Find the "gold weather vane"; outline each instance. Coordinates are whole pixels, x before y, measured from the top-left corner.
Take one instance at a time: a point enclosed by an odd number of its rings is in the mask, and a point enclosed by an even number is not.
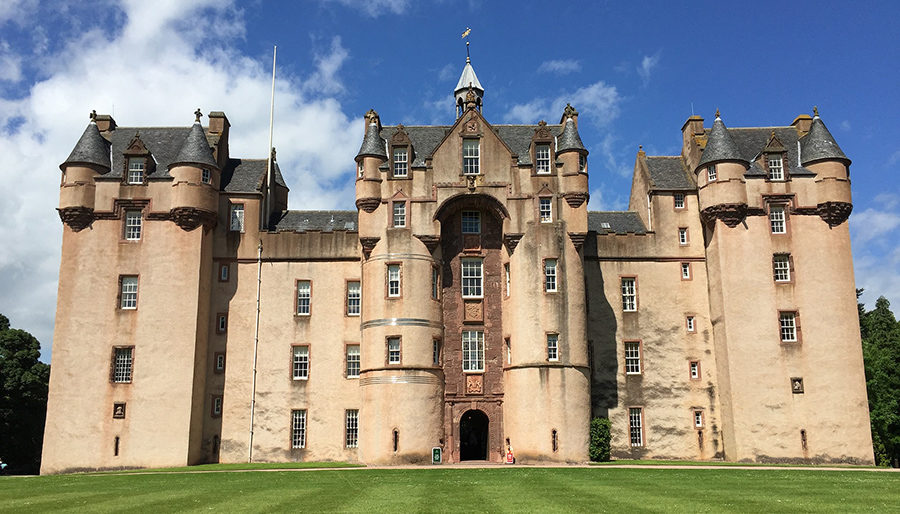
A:
[[[467,60],[468,63],[470,59],[469,54],[469,42],[468,37],[471,31],[470,28],[466,27],[468,28],[462,33],[462,38],[466,40]]]

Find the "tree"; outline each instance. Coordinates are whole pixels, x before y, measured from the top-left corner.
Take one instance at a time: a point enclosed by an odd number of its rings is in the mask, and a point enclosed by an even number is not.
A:
[[[39,473],[40,459],[46,412],[49,377],[49,365],[39,362],[41,344],[29,332],[11,328],[7,317],[0,313],[0,435],[0,458],[9,465],[9,469],[19,473]]]
[[[872,431],[876,462],[882,466],[900,460],[900,325],[891,311],[889,300],[880,296],[873,311],[865,312],[860,303],[860,324]]]

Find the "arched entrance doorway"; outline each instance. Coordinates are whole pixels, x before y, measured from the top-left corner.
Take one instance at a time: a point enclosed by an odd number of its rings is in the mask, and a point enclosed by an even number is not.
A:
[[[483,412],[479,410],[469,410],[464,413],[460,420],[460,461],[473,460],[488,460],[489,420],[487,415]]]

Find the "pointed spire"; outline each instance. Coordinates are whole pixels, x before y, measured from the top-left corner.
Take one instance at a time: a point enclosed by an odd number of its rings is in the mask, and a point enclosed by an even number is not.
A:
[[[807,164],[822,160],[835,160],[842,161],[849,166],[850,161],[842,151],[825,125],[819,116],[817,108],[814,106],[814,116],[808,133],[805,137],[801,139],[801,165],[806,166]]]
[[[189,133],[176,157],[170,165],[170,167],[181,164],[193,164],[218,168],[218,165],[213,157],[213,153],[208,141],[204,130],[201,125],[199,120],[201,115],[199,108],[195,113],[195,121],[191,128]]]
[[[111,168],[110,149],[110,145],[108,141],[102,137],[95,121],[96,116],[96,111],[92,111],[90,115],[91,120],[78,142],[66,160],[60,166],[61,169],[64,165],[81,164],[91,164],[99,166],[106,169],[103,173],[109,172]]]
[[[468,56],[467,61],[454,91],[454,95],[457,108],[457,117],[462,114],[463,108],[468,102],[467,97],[470,90],[475,95],[474,103],[480,109],[484,94],[484,90],[474,71]]]
[[[362,145],[357,155],[357,159],[368,156],[387,159],[387,154],[385,148],[385,142],[380,135],[380,126],[378,114],[373,109],[366,113],[366,118],[368,122]]]
[[[717,109],[714,123],[709,135],[707,143],[703,151],[701,159],[697,166],[699,168],[718,161],[738,161],[749,167],[749,164],[741,155],[737,145],[722,120],[718,109]]]
[[[587,156],[587,149],[585,148],[578,132],[576,121],[578,114],[577,110],[567,103],[561,120],[564,124],[562,131],[557,140],[557,153],[562,153],[568,151],[579,151]]]

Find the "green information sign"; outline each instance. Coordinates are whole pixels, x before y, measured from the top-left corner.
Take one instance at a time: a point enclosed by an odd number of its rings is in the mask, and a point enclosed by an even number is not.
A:
[[[437,464],[441,464],[442,460],[442,448],[438,447],[434,447],[432,450],[432,464],[437,465]]]

